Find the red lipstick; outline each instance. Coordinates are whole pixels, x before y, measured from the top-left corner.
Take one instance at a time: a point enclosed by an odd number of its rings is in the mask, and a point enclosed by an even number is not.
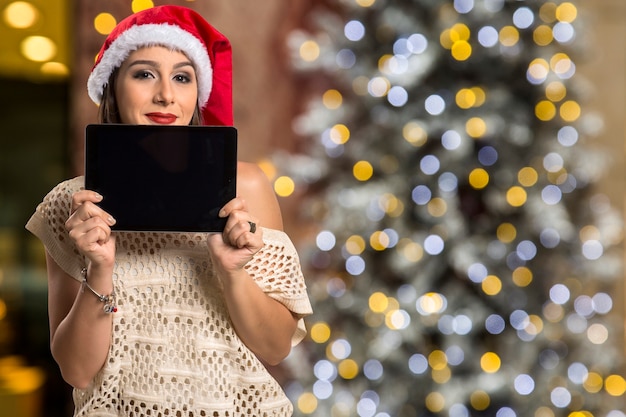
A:
[[[152,112],[154,113],[149,113],[145,116],[155,123],[160,124],[171,124],[175,122],[177,118],[176,115],[168,113]]]

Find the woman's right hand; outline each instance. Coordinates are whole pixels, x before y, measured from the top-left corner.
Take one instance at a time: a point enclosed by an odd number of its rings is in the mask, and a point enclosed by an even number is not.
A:
[[[72,199],[71,214],[65,224],[67,230],[78,251],[87,258],[88,258],[92,265],[98,267],[112,267],[115,259],[115,240],[114,236],[111,232],[111,228],[115,223],[115,219],[96,204],[104,198],[99,194],[89,190],[82,190],[72,194]]]
[[[82,291],[78,277],[72,277],[56,263],[51,256],[47,254],[51,351],[54,358],[58,364],[64,379],[74,387],[84,389],[88,386],[106,361],[111,342],[112,320],[110,315],[104,313],[101,300],[89,291]],[[100,294],[110,294],[114,291],[113,274],[115,259],[115,235],[111,233],[111,227],[116,221],[96,204],[103,199],[97,192],[82,190],[72,194],[70,215],[64,224],[78,252],[87,258],[87,276],[90,287]]]

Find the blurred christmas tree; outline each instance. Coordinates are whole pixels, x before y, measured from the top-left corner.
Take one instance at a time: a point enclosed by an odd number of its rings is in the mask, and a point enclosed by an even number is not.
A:
[[[388,416],[623,417],[626,382],[621,375],[622,320],[613,310],[612,289],[620,278],[622,226],[617,212],[590,188],[606,164],[602,155],[588,150],[584,144],[595,134],[593,117],[582,112],[581,91],[576,82],[576,55],[582,55],[581,21],[574,3],[531,0],[346,0],[327,4],[309,15],[313,27],[293,34],[290,40],[298,69],[323,91],[293,126],[304,139],[302,155],[278,157],[277,163],[308,195],[303,215],[319,226],[313,247],[300,249],[316,313],[308,322],[311,338],[289,358],[300,372],[286,390],[296,405],[296,415],[383,417]]]

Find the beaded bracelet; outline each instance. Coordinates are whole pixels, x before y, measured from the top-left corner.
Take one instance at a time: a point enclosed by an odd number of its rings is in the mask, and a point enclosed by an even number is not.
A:
[[[100,294],[91,287],[87,281],[87,270],[88,269],[84,268],[80,271],[83,278],[82,283],[83,288],[82,290],[84,293],[84,287],[87,287],[99,300],[99,301],[104,303],[103,311],[108,314],[117,312],[117,308],[115,304],[115,290],[109,295],[104,295]]]

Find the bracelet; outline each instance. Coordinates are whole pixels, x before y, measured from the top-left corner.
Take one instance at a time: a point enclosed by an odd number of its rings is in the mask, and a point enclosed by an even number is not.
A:
[[[115,304],[115,290],[109,295],[104,295],[100,294],[91,287],[87,281],[87,270],[88,269],[84,268],[80,271],[83,278],[82,283],[82,289],[83,293],[86,286],[99,300],[99,301],[104,303],[103,311],[108,314],[117,312],[117,308]]]

